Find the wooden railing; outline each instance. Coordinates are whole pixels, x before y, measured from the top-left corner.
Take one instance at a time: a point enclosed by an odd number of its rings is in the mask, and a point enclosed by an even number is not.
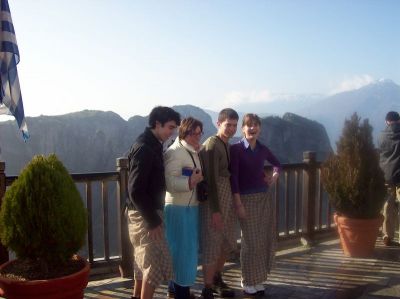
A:
[[[303,163],[289,164],[284,164],[282,168],[282,172],[274,189],[272,190],[276,208],[276,216],[277,237],[279,241],[302,238],[303,242],[311,243],[315,240],[316,234],[329,233],[333,230],[331,220],[332,211],[328,202],[328,196],[323,190],[321,180],[321,163],[316,161],[315,152],[303,152]]]
[[[92,268],[92,273],[107,273],[119,269],[122,277],[132,277],[133,261],[132,248],[129,240],[125,204],[127,196],[128,162],[126,158],[117,158],[116,172],[70,174],[79,188],[88,211],[88,225],[87,242],[85,247],[80,254],[84,256],[90,261]],[[331,230],[331,211],[327,202],[327,197],[322,190],[320,179],[320,163],[315,162],[315,152],[305,152],[303,163],[293,164],[284,164],[282,173],[275,188],[271,190],[276,206],[276,221],[278,241],[303,238],[306,242],[312,243],[317,235]],[[4,195],[6,188],[18,177],[5,175],[5,163],[0,161],[0,199]],[[8,260],[8,251],[0,247],[0,263]],[[95,240],[100,239],[94,247]],[[100,211],[94,209],[99,207]],[[113,221],[113,225],[109,224]]]

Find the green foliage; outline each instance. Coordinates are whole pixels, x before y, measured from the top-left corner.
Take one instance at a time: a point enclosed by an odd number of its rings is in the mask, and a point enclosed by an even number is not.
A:
[[[337,143],[337,154],[331,155],[324,164],[322,170],[322,181],[324,186],[330,197],[330,201],[338,213],[352,218],[361,218],[365,219],[377,217],[381,210],[385,199],[386,191],[383,173],[379,166],[379,161],[378,154],[374,146],[372,138],[372,128],[366,119],[361,123],[358,116],[355,112],[348,121],[346,118],[341,137]]]
[[[18,258],[27,258],[40,260],[49,265],[62,264],[72,257],[84,244],[87,227],[87,220],[86,211],[78,191],[73,180],[63,165],[54,154],[48,157],[42,156],[35,156],[25,168],[7,191],[4,198],[0,213],[0,236],[2,243],[16,253]]]

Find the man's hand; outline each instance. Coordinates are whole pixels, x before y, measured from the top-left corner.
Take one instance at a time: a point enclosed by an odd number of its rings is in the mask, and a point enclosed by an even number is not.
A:
[[[150,239],[155,240],[160,240],[162,238],[163,232],[162,226],[161,224],[154,228],[149,230],[149,235]]]
[[[218,231],[222,230],[223,229],[223,225],[222,216],[220,212],[217,212],[212,214],[212,228],[213,228]]]

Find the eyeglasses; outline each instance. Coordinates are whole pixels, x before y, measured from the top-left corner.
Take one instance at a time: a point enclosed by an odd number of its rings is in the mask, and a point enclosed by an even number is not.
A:
[[[190,135],[193,136],[199,137],[203,136],[204,133],[202,131],[200,132],[191,132]]]

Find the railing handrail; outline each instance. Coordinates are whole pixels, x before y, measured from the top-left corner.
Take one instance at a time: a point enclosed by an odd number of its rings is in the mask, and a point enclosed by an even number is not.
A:
[[[302,162],[299,162],[295,163],[283,163],[281,164],[282,168],[282,170],[294,170],[298,169],[301,170],[305,168],[308,164],[309,163]],[[323,162],[315,161],[315,166],[316,168],[320,168],[322,166]],[[273,166],[268,165],[264,167],[271,170]]]
[[[70,173],[71,176],[75,182],[97,181],[111,181],[115,180],[115,181],[119,179],[119,172],[115,171],[110,171],[108,172],[97,172],[75,173]],[[14,175],[10,176],[6,176],[5,179],[5,185],[6,187],[11,185],[18,177],[17,175]]]
[[[119,179],[119,172],[115,171],[111,171],[107,172],[102,172],[82,173],[72,173],[70,174],[74,181],[76,182],[97,181],[115,181]]]
[[[104,172],[83,172],[69,173],[75,182],[96,181],[100,181],[111,180],[111,181],[119,179],[119,171],[108,171]],[[307,163],[302,162],[300,163],[287,163],[281,164],[283,170],[304,170],[307,164]],[[15,181],[18,177],[18,175],[13,175],[9,176],[5,176],[6,187],[11,185],[13,181]],[[319,168],[322,164],[322,162],[316,162],[316,168]],[[266,169],[272,169],[272,166],[265,166]],[[1,164],[5,162],[0,162]],[[126,158],[121,158],[124,159]]]

